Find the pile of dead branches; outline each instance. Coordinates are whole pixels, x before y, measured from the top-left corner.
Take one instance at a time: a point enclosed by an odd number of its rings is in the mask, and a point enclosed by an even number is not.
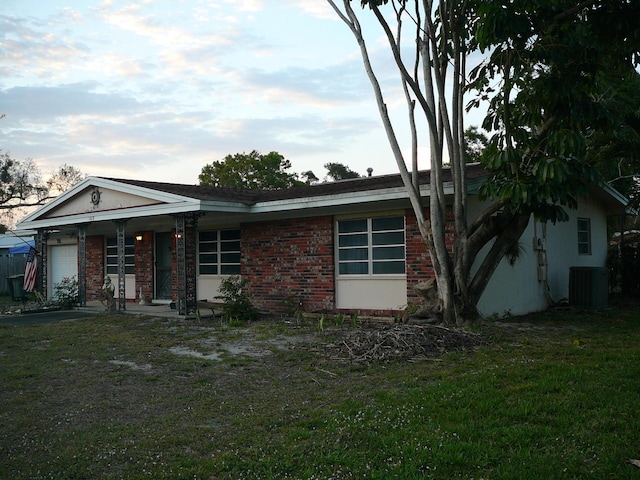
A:
[[[372,327],[347,333],[341,338],[327,346],[331,359],[356,363],[366,363],[397,359],[434,358],[453,351],[471,351],[486,342],[480,335],[470,332],[433,325],[418,325],[392,324]]]

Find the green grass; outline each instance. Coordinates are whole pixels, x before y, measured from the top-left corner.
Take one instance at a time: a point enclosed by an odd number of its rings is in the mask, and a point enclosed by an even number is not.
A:
[[[183,479],[452,479],[638,479],[640,470],[626,461],[640,457],[640,311],[629,308],[601,312],[551,313],[474,327],[491,342],[474,353],[450,353],[436,360],[395,361],[364,366],[332,361],[322,344],[336,338],[345,327],[326,323],[321,333],[313,321],[303,326],[264,322],[234,327],[125,316],[104,317],[32,327],[0,327],[0,478],[25,479],[125,479],[158,478]],[[260,355],[223,353],[218,361],[170,353],[173,347],[186,347],[206,355],[241,341],[260,347]]]

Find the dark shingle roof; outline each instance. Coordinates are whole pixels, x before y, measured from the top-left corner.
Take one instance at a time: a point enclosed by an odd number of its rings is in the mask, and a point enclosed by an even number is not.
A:
[[[102,177],[108,180],[205,201],[237,202],[250,205],[262,202],[337,195],[402,187],[403,183],[400,174],[385,175],[359,178],[276,190],[254,190],[225,188],[206,186],[124,179]],[[468,179],[484,177],[488,173],[479,165],[468,165],[467,174]],[[420,171],[419,176],[420,185],[429,185],[430,177],[430,171]],[[449,169],[444,169],[444,182],[451,180],[451,173]]]

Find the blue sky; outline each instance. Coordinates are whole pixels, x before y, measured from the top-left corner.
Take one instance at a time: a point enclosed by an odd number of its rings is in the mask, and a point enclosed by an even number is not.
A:
[[[312,170],[322,179],[326,162],[341,162],[364,175],[369,166],[378,174],[397,172],[354,38],[324,0],[126,0],[80,1],[4,0],[0,6],[0,112],[7,115],[0,123],[0,148],[19,160],[33,158],[45,177],[64,163],[80,168],[86,174],[195,184],[202,167],[227,155],[255,150],[265,153],[276,150],[292,162],[292,172]],[[389,105],[400,116],[404,111],[392,62],[373,22],[363,24],[372,33],[370,47],[383,83],[392,87]]]

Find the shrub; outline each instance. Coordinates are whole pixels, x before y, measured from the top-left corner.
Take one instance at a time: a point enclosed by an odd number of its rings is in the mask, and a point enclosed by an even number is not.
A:
[[[65,277],[58,283],[54,285],[54,294],[53,296],[56,303],[64,308],[71,308],[77,304],[79,300],[78,286],[78,282],[75,276],[71,277]]]
[[[248,281],[236,275],[223,279],[220,288],[220,295],[215,297],[223,301],[223,317],[228,320],[235,319],[255,320],[258,316],[258,311],[251,301],[251,295],[247,288]]]

